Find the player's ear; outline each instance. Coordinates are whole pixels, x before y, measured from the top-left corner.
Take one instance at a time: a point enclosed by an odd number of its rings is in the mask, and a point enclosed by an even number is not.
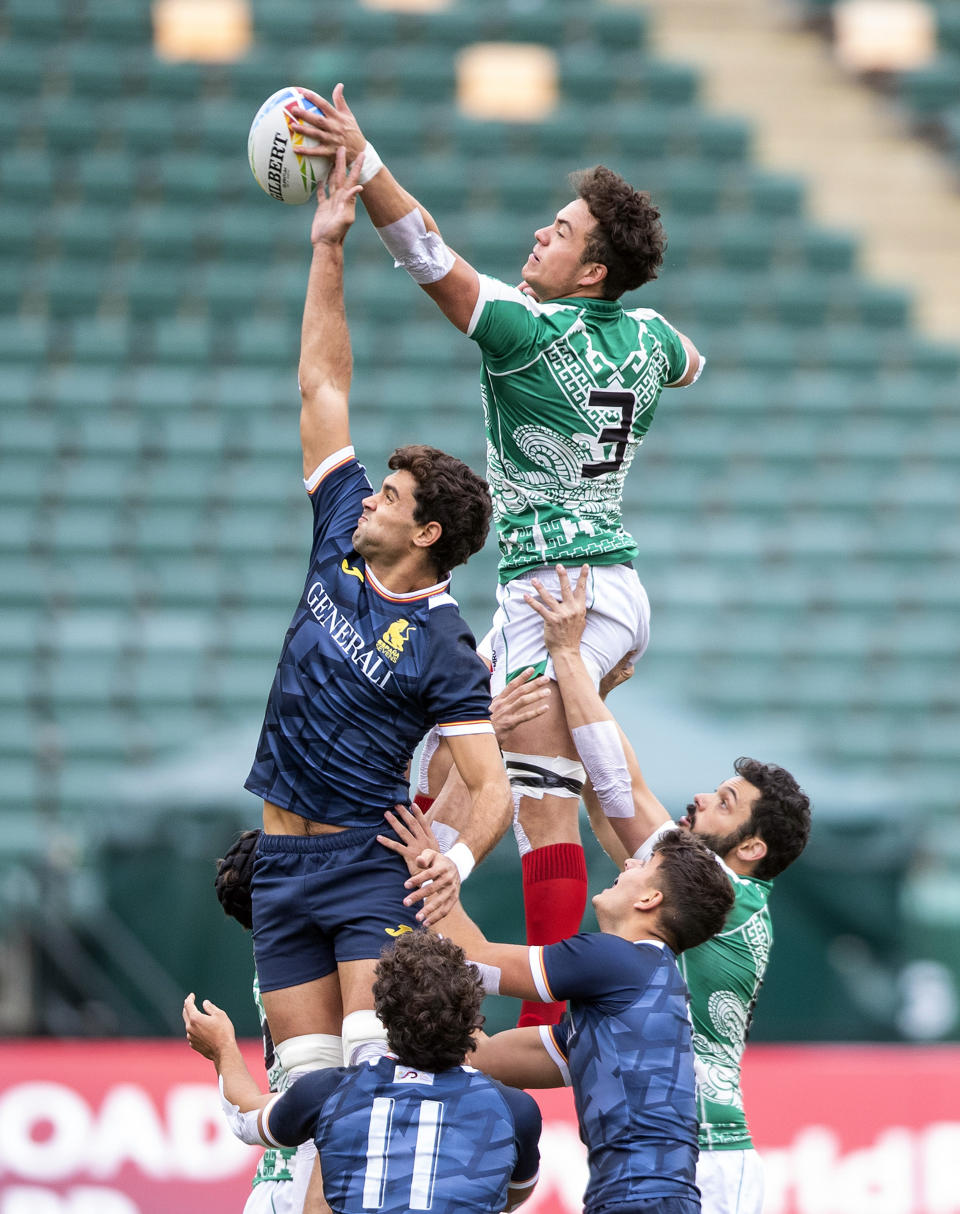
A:
[[[413,536],[413,541],[416,546],[425,548],[431,546],[437,542],[442,534],[442,527],[440,523],[436,521],[432,521],[420,526],[418,532]]]
[[[598,262],[588,262],[583,265],[581,276],[579,281],[579,285],[589,287],[594,287],[603,281],[607,276],[608,270],[606,265]]]
[[[663,903],[663,893],[660,889],[648,890],[648,891],[634,903],[634,908],[642,912],[646,912],[655,910]]]
[[[747,863],[756,864],[766,856],[768,851],[767,844],[759,835],[752,835],[741,841],[736,850],[736,854],[739,859]]]

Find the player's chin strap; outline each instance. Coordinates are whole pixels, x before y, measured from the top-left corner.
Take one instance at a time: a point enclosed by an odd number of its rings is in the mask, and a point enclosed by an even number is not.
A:
[[[340,1065],[355,1065],[367,1061],[374,1061],[388,1052],[386,1030],[374,1011],[370,1009],[363,1009],[353,1012],[344,1017],[342,1028],[342,1059]]]
[[[427,230],[421,213],[418,207],[400,219],[377,230],[378,235],[390,254],[394,257],[395,267],[405,269],[418,284],[425,285],[438,281],[447,275],[455,263],[455,255],[445,244],[438,232]]]

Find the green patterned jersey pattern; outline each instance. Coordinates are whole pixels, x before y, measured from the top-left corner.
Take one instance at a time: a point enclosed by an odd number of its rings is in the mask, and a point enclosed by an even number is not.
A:
[[[734,886],[735,902],[722,932],[703,944],[682,954],[677,961],[689,990],[694,1039],[698,1111],[700,1126],[700,1149],[746,1149],[752,1146],[740,1085],[741,1063],[753,1008],[763,980],[773,940],[772,923],[767,903],[773,884],[738,875],[726,869]]]
[[[468,332],[482,352],[482,388],[488,451],[488,472],[500,545],[500,580],[505,583],[525,571],[554,563],[616,564],[634,558],[638,547],[623,526],[622,487],[633,459],[651,423],[663,387],[684,378],[688,358],[678,332],[660,315],[649,309],[626,310],[619,301],[579,297],[539,303],[526,294],[492,278],[480,276],[480,295]]]

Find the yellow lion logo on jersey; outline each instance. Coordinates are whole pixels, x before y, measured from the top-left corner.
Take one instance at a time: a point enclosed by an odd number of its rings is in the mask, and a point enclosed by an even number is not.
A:
[[[411,632],[417,630],[406,618],[400,618],[389,625],[380,639],[376,643],[377,650],[394,663],[398,661]]]

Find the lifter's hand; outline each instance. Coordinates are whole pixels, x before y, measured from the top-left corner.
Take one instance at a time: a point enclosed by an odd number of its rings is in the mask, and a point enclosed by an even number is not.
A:
[[[576,586],[571,589],[567,571],[561,564],[556,569],[560,583],[561,597],[560,602],[536,579],[531,580],[538,593],[538,598],[524,594],[524,600],[544,619],[544,638],[547,649],[552,654],[565,650],[578,652],[586,621],[586,590],[590,566],[582,565]]]
[[[314,246],[325,244],[333,245],[342,244],[356,217],[356,199],[362,188],[358,180],[363,161],[362,153],[354,162],[348,175],[346,171],[346,158],[344,149],[340,148],[337,152],[327,183],[325,192],[323,185],[317,187],[317,206],[311,229],[311,241]]]
[[[209,1000],[203,1000],[203,1012],[197,1007],[194,993],[191,992],[185,999],[182,1012],[188,1044],[198,1053],[218,1065],[224,1050],[237,1048],[234,1026],[228,1015]]]
[[[353,162],[365,147],[366,139],[359,127],[355,117],[344,99],[344,86],[340,82],[334,88],[331,101],[304,87],[301,92],[323,112],[319,114],[299,106],[290,106],[287,112],[295,121],[291,124],[292,129],[317,140],[317,147],[304,146],[297,149],[298,154],[310,156],[326,155],[333,156],[339,147],[345,147],[348,162]]]
[[[443,919],[452,910],[458,899],[460,886],[459,872],[454,862],[442,853],[425,817],[415,805],[410,809],[398,804],[395,813],[388,811],[384,816],[398,835],[398,840],[378,835],[378,842],[403,857],[411,875],[404,887],[411,891],[404,899],[404,906],[411,906],[418,901],[423,901],[423,906],[416,917],[427,928]]]
[[[533,667],[524,670],[515,678],[493,699],[491,707],[491,719],[498,742],[503,748],[509,734],[515,727],[540,715],[549,708],[550,679],[543,675],[536,675]]]

